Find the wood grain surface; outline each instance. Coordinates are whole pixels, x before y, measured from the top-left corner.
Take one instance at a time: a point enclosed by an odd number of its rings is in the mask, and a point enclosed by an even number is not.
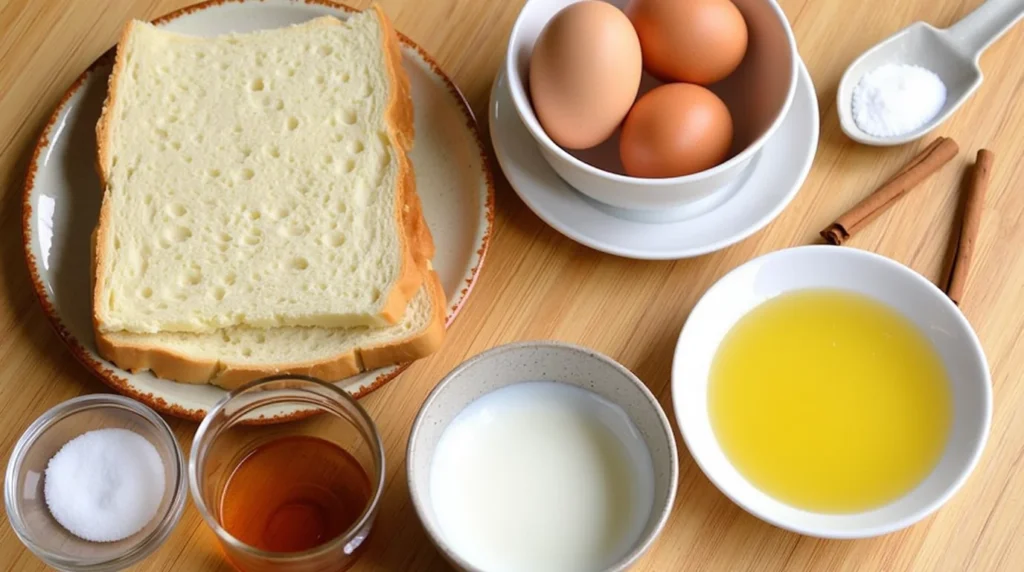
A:
[[[491,248],[477,286],[439,353],[412,366],[402,377],[362,401],[381,428],[388,454],[387,488],[372,540],[355,570],[429,570],[446,568],[415,516],[406,487],[404,451],[412,420],[426,394],[445,373],[467,357],[506,341],[551,338],[584,344],[616,358],[643,379],[670,412],[670,365],[677,335],[698,296],[724,273],[758,254],[818,241],[817,232],[895,171],[924,144],[882,149],[855,145],[840,132],[835,107],[836,86],[846,66],[866,48],[917,19],[945,27],[975,7],[981,0],[879,0],[845,1],[781,0],[816,88],[821,114],[821,137],[814,165],[797,198],[771,225],[741,243],[714,254],[675,262],[640,262],[602,254],[568,240],[539,220],[497,175],[497,218]],[[980,146],[995,150],[996,162],[962,309],[979,334],[993,374],[995,404],[991,437],[979,466],[959,494],[933,516],[902,532],[871,540],[825,541],[798,536],[765,524],[736,507],[710,484],[680,444],[681,482],[673,514],[658,542],[636,567],[640,570],[1024,570],[1024,297],[1024,192],[1016,182],[1024,177],[1024,64],[1024,25],[991,47],[981,61],[986,81],[968,103],[938,131],[960,143],[961,153],[953,162],[851,240],[848,247],[871,250],[893,258],[938,282],[949,255],[962,172]],[[187,4],[190,0],[0,0],[0,264],[0,450],[5,467],[15,441],[33,419],[58,402],[81,394],[108,390],[72,359],[43,316],[27,276],[20,237],[23,176],[31,150],[48,115],[75,77],[114,43],[126,18],[150,19]],[[381,0],[397,27],[433,54],[466,95],[485,128],[488,90],[503,58],[505,42],[522,0]],[[227,570],[213,540],[190,503],[173,536],[137,570]],[[45,569],[20,543],[4,518],[0,524],[0,567],[17,571]],[[183,448],[189,448],[196,424],[170,419]]]

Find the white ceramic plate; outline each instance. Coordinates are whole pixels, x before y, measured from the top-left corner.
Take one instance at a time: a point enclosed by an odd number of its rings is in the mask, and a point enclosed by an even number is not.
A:
[[[636,259],[677,259],[697,256],[725,248],[751,235],[771,222],[791,201],[805,180],[816,151],[819,128],[818,107],[813,85],[805,67],[801,63],[796,93],[789,112],[776,132],[752,161],[742,183],[734,186],[721,204],[698,210],[704,213],[672,222],[636,220],[636,213],[603,205],[578,192],[558,176],[545,160],[514,109],[504,73],[498,75],[493,86],[489,108],[491,139],[502,170],[521,199],[546,223],[573,240],[603,252]]]
[[[992,398],[990,376],[981,344],[965,318],[942,291],[914,271],[894,261],[875,254],[851,248],[818,245],[786,249],[761,256],[736,268],[713,285],[695,306],[682,330],[673,360],[672,377],[673,404],[679,429],[695,461],[709,478],[726,495],[750,513],[774,525],[803,534],[829,538],[860,538],[893,532],[919,521],[947,501],[960,487],[977,464],[987,438],[991,418]],[[850,514],[822,514],[791,507],[763,493],[741,475],[724,454],[711,427],[707,405],[708,376],[713,359],[724,336],[741,317],[766,300],[787,292],[809,288],[829,288],[853,291],[881,301],[910,319],[930,340],[942,358],[953,388],[954,416],[950,440],[936,468],[918,487],[890,504],[865,512]]]
[[[95,128],[105,96],[113,50],[96,61],[68,90],[39,140],[27,177],[23,207],[24,242],[30,274],[45,312],[75,356],[116,390],[139,400],[164,413],[199,420],[226,392],[213,386],[193,386],[159,379],[148,373],[131,374],[97,356],[91,325],[90,265],[90,234],[97,220],[102,191],[95,170]],[[402,35],[403,63],[411,81],[415,113],[416,140],[411,156],[425,215],[438,248],[433,262],[449,299],[448,323],[452,321],[471,290],[487,249],[493,218],[493,184],[472,113],[456,87],[424,51]],[[326,14],[344,18],[349,11],[341,6],[297,0],[243,0],[223,3],[216,0],[181,10],[158,19],[156,24],[181,33],[204,36],[282,27]],[[366,373],[337,383],[352,394],[362,396],[397,376],[405,366],[393,366]],[[272,420],[287,420],[286,412]]]

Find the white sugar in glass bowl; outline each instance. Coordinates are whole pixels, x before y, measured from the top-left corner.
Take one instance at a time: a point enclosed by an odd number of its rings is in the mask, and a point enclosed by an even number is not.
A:
[[[169,425],[149,407],[127,397],[105,394],[95,394],[78,397],[61,403],[47,411],[31,424],[15,445],[8,465],[4,484],[7,515],[15,534],[38,557],[48,565],[60,570],[97,572],[122,570],[144,559],[164,542],[177,524],[183,512],[187,491],[184,456]],[[164,491],[154,517],[140,530],[124,539],[112,542],[92,542],[78,538],[62,527],[49,512],[44,497],[44,475],[49,460],[69,441],[89,431],[109,428],[128,429],[149,441],[159,454],[164,470]]]
[[[977,464],[988,436],[991,418],[992,396],[990,376],[981,344],[964,316],[942,291],[916,272],[885,257],[856,249],[821,245],[792,248],[767,254],[741,265],[714,284],[694,307],[679,337],[672,368],[672,395],[678,426],[691,455],[712,483],[739,506],[764,521],[801,534],[825,538],[865,538],[897,531],[920,521],[950,499],[962,485]],[[822,288],[841,289],[865,295],[885,304],[907,317],[932,343],[941,357],[951,383],[954,407],[953,424],[949,440],[936,468],[915,488],[890,504],[864,512],[845,514],[825,514],[795,508],[777,500],[756,488],[734,467],[715,438],[708,412],[708,380],[711,363],[724,337],[742,316],[769,299],[791,291]]]
[[[788,111],[796,90],[799,58],[793,33],[781,8],[772,0],[733,0],[743,16],[748,30],[748,48],[742,63],[732,75],[710,87],[728,106],[734,122],[734,139],[728,160],[714,167],[688,176],[668,178],[638,178],[625,175],[618,157],[618,135],[592,149],[570,152],[557,145],[544,131],[532,108],[527,84],[529,64],[535,42],[547,22],[563,8],[580,0],[527,0],[512,29],[507,49],[505,69],[514,107],[546,160],[558,175],[578,191],[599,202],[626,211],[617,213],[629,218],[629,211],[664,211],[658,218],[680,220],[706,212],[728,199],[745,180],[761,148],[781,123]],[[644,93],[660,83],[645,73],[640,92]],[[627,0],[612,0],[612,4],[622,8]]]

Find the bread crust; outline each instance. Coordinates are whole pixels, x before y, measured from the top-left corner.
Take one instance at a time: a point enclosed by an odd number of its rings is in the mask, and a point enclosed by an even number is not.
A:
[[[271,375],[284,373],[307,375],[330,381],[337,381],[371,369],[412,361],[430,355],[440,347],[445,333],[445,296],[438,276],[431,270],[425,279],[432,305],[432,314],[427,326],[409,337],[365,348],[355,348],[327,359],[305,362],[255,365],[212,359],[198,359],[152,344],[119,344],[102,332],[96,332],[96,342],[100,355],[124,369],[134,372],[149,370],[158,377],[183,383],[196,384],[210,383],[230,390],[250,381]]]
[[[107,262],[106,253],[102,246],[106,241],[109,230],[111,205],[107,188],[110,174],[108,168],[112,160],[110,156],[112,141],[111,125],[118,99],[120,81],[127,64],[126,44],[136,24],[135,20],[130,20],[124,25],[117,47],[113,68],[108,80],[107,94],[101,114],[96,126],[97,148],[97,159],[96,168],[103,192],[99,217],[93,234],[92,293],[92,317],[94,329],[98,332],[102,325],[100,314],[102,292],[105,286],[103,278]]]
[[[383,344],[360,349],[359,353],[364,370],[370,370],[394,364],[410,362],[432,354],[438,350],[442,344],[446,333],[446,299],[439,279],[435,271],[429,271],[428,280],[432,301],[432,315],[427,327],[415,336],[399,342]]]
[[[405,211],[410,197],[416,197],[414,170],[408,156],[414,140],[414,112],[409,79],[402,68],[401,49],[397,34],[391,22],[379,5],[375,4],[368,8],[376,13],[384,46],[385,64],[390,80],[391,91],[385,117],[388,135],[396,152],[399,171],[396,181],[399,186],[396,203],[396,218],[400,221],[405,218]],[[422,284],[424,275],[418,270],[414,252],[416,236],[412,235],[400,236],[402,243],[402,257],[400,273],[382,305],[380,315],[387,323],[394,324],[401,320],[410,301]]]
[[[212,359],[199,359],[151,344],[119,344],[101,332],[97,332],[96,340],[99,353],[123,369],[134,372],[149,370],[159,378],[190,384],[211,384],[230,390],[256,379],[277,374],[302,374],[334,382],[369,370],[419,359],[435,352],[442,344],[445,333],[445,297],[438,276],[431,271],[424,286],[429,289],[432,306],[432,314],[427,326],[409,337],[364,348],[357,347],[327,359],[304,362],[255,365]]]

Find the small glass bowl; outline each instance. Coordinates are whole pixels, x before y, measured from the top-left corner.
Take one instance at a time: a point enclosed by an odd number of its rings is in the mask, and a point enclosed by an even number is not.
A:
[[[383,442],[373,420],[354,398],[337,387],[314,378],[298,375],[280,375],[254,381],[231,392],[209,411],[194,437],[189,464],[189,481],[194,504],[206,523],[214,532],[227,560],[238,570],[249,572],[317,572],[345,570],[355,562],[374,523],[384,486],[385,468]],[[371,495],[359,518],[344,533],[304,552],[267,552],[242,542],[222,526],[219,508],[223,494],[232,473],[242,460],[262,445],[277,439],[293,436],[311,436],[331,442],[351,454],[365,472],[370,481]],[[303,411],[304,419],[281,424],[266,424],[264,420],[275,416],[282,411]]]
[[[6,509],[12,528],[22,542],[45,563],[60,570],[98,572],[124,569],[144,559],[164,542],[182,515],[187,491],[185,460],[176,438],[165,421],[149,408],[129,398],[106,394],[83,396],[66,401],[50,409],[31,424],[14,447],[6,472],[4,489]],[[133,431],[147,439],[159,452],[165,471],[165,492],[156,516],[139,532],[123,540],[112,542],[91,542],[76,537],[61,526],[51,515],[43,495],[43,478],[48,462],[64,444],[85,432],[104,428],[121,428]]]

